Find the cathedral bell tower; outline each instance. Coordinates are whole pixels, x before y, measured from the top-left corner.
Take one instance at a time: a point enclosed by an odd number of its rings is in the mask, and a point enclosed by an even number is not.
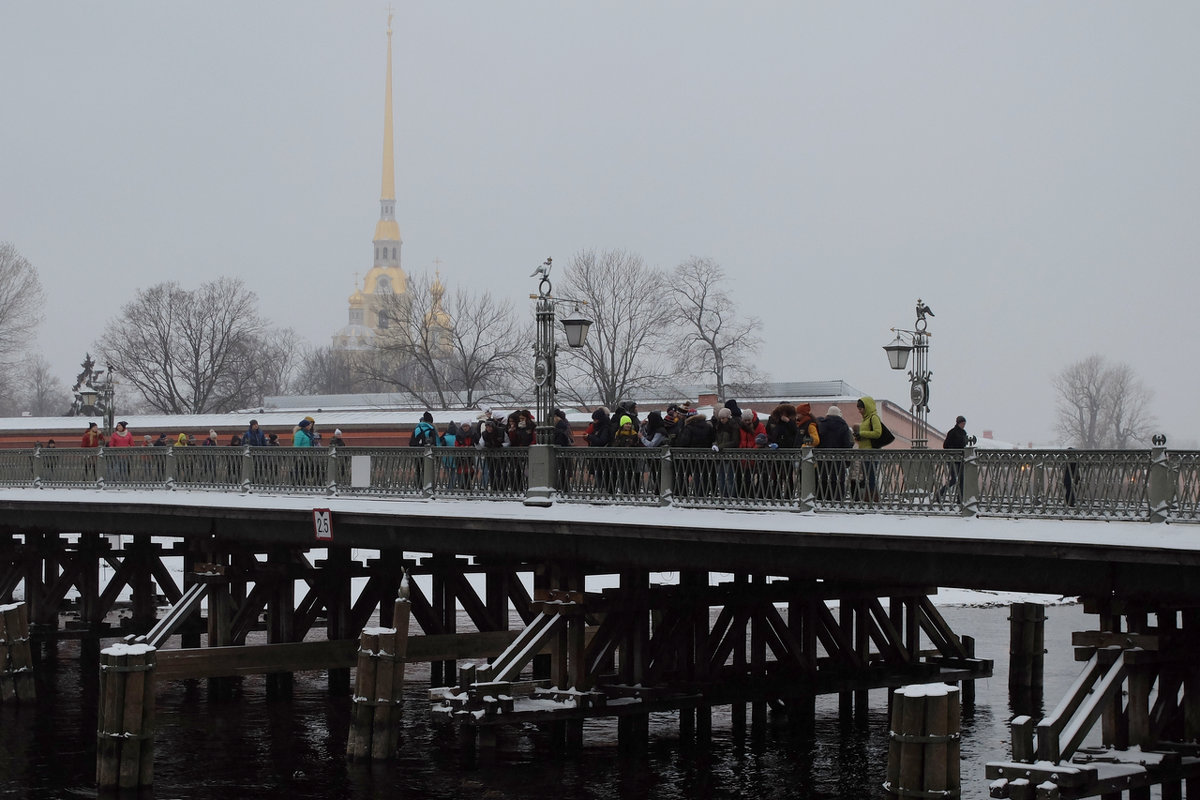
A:
[[[396,200],[393,131],[392,68],[392,14],[388,13],[387,52],[385,83],[385,106],[380,213],[373,237],[374,254],[371,269],[366,273],[362,285],[349,297],[348,324],[333,336],[333,346],[340,349],[366,350],[378,332],[389,327],[390,318],[395,312],[396,296],[407,293],[407,278],[401,267],[401,236],[395,213]]]

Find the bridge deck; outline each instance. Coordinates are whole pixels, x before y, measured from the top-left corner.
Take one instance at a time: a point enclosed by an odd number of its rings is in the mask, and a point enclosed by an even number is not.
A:
[[[332,512],[334,541],[340,545],[511,559],[566,558],[590,564],[593,571],[612,569],[751,571],[790,576],[982,589],[1200,600],[1200,526],[1101,521],[939,517],[787,511],[745,511],[562,504],[537,509],[512,501],[395,500],[208,492],[0,489],[1,532],[149,533],[162,536],[235,538],[249,544],[323,545],[314,539],[312,509],[327,508]]]

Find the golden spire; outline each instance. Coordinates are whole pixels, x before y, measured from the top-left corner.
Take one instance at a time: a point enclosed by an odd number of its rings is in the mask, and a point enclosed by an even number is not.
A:
[[[387,35],[388,39],[385,99],[385,112],[383,154],[381,200],[395,200],[394,169],[393,138],[392,74],[392,21],[393,15],[389,8]]]
[[[401,238],[399,228],[395,218],[395,181],[393,129],[392,76],[392,21],[393,15],[389,8],[388,27],[387,66],[385,87],[385,109],[380,216],[373,239],[375,243],[375,266],[399,267]]]

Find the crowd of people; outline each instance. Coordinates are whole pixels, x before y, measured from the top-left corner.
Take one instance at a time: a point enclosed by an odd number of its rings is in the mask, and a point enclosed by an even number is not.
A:
[[[614,408],[595,408],[578,444],[590,448],[614,448],[619,452],[603,456],[580,450],[576,457],[555,459],[558,489],[636,494],[657,492],[661,464],[644,451],[666,447],[685,451],[721,453],[746,450],[873,449],[887,445],[894,439],[880,418],[874,398],[864,395],[855,402],[858,422],[848,422],[838,404],[828,406],[822,416],[815,416],[810,403],[780,403],[765,417],[731,399],[708,415],[685,400],[641,415],[636,401],[623,401]],[[437,454],[438,485],[463,492],[478,488],[521,493],[525,479],[524,461],[505,450],[538,444],[538,424],[528,408],[505,413],[485,408],[471,418],[439,427],[428,410],[412,430],[407,444],[414,447],[454,448],[460,452]],[[736,459],[695,456],[676,461],[674,492],[693,496],[787,498],[796,491],[792,460]],[[277,447],[288,440],[264,431],[254,418],[245,430],[223,443],[214,429],[201,441],[189,433],[145,435],[139,440],[122,420],[107,437],[94,421],[80,440],[83,448],[230,446]],[[822,499],[877,498],[877,459],[826,457],[817,466],[817,493]],[[345,445],[340,428],[324,443],[313,416],[306,416],[293,427],[290,444],[298,449]],[[576,433],[562,409],[552,411],[550,443],[560,447],[576,446]],[[379,469],[402,471],[405,475],[379,475],[380,480],[424,485],[420,465],[386,466],[381,461]],[[962,464],[952,464],[937,497],[950,493],[962,500]],[[942,444],[945,449],[966,448],[965,418],[960,416]],[[320,479],[320,470],[306,460],[292,478],[305,484]],[[236,459],[227,465],[230,476],[240,473]],[[350,463],[343,460],[336,467],[345,473]],[[128,469],[121,460],[115,469]]]

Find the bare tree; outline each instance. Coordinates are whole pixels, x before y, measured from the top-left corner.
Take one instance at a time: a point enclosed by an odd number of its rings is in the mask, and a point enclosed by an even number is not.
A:
[[[31,263],[20,254],[11,242],[0,242],[0,367],[10,367],[31,343],[35,330],[41,319],[44,298],[37,272]]]
[[[290,334],[271,331],[258,313],[258,299],[239,279],[219,278],[190,292],[169,281],[138,292],[136,298],[124,306],[120,315],[108,323],[99,342],[105,357],[124,382],[136,388],[153,408],[164,413],[201,413],[222,412],[259,404],[264,393],[280,390],[277,362],[291,352],[278,344]]]
[[[71,401],[65,385],[56,377],[47,361],[41,356],[35,356],[27,362],[23,375],[25,388],[23,408],[33,416],[55,416],[64,414],[71,405]]]
[[[682,333],[682,363],[695,374],[714,377],[717,397],[724,400],[731,385],[742,391],[759,380],[755,367],[757,353],[763,341],[756,335],[761,328],[761,322],[753,317],[739,318],[735,305],[722,288],[725,278],[722,268],[709,258],[691,257],[677,266],[673,271],[670,294],[673,321]]]
[[[620,250],[599,251],[587,250],[574,255],[557,296],[586,301],[586,315],[594,322],[583,349],[561,348],[557,366],[560,392],[581,404],[598,401],[610,406],[652,388],[659,388],[674,379],[678,371],[671,354],[678,338],[669,335],[671,308],[663,290],[664,276],[644,263],[640,256]]]
[[[377,331],[372,357],[363,360],[358,369],[362,378],[408,392],[430,408],[448,408],[457,405],[471,406],[511,395],[510,380],[516,359],[525,351],[512,307],[486,292],[474,292],[458,286],[447,298],[444,288],[426,275],[409,281],[406,293],[395,296],[386,311],[387,327]]]
[[[1101,355],[1092,355],[1063,369],[1054,379],[1057,401],[1057,429],[1068,443],[1084,448],[1125,448],[1144,443],[1151,433],[1155,420],[1148,407],[1154,395],[1138,378],[1131,367],[1126,363],[1110,364]]]
[[[300,359],[290,389],[294,394],[340,394],[356,391],[360,385],[357,375],[352,352],[331,346],[306,348]]]

